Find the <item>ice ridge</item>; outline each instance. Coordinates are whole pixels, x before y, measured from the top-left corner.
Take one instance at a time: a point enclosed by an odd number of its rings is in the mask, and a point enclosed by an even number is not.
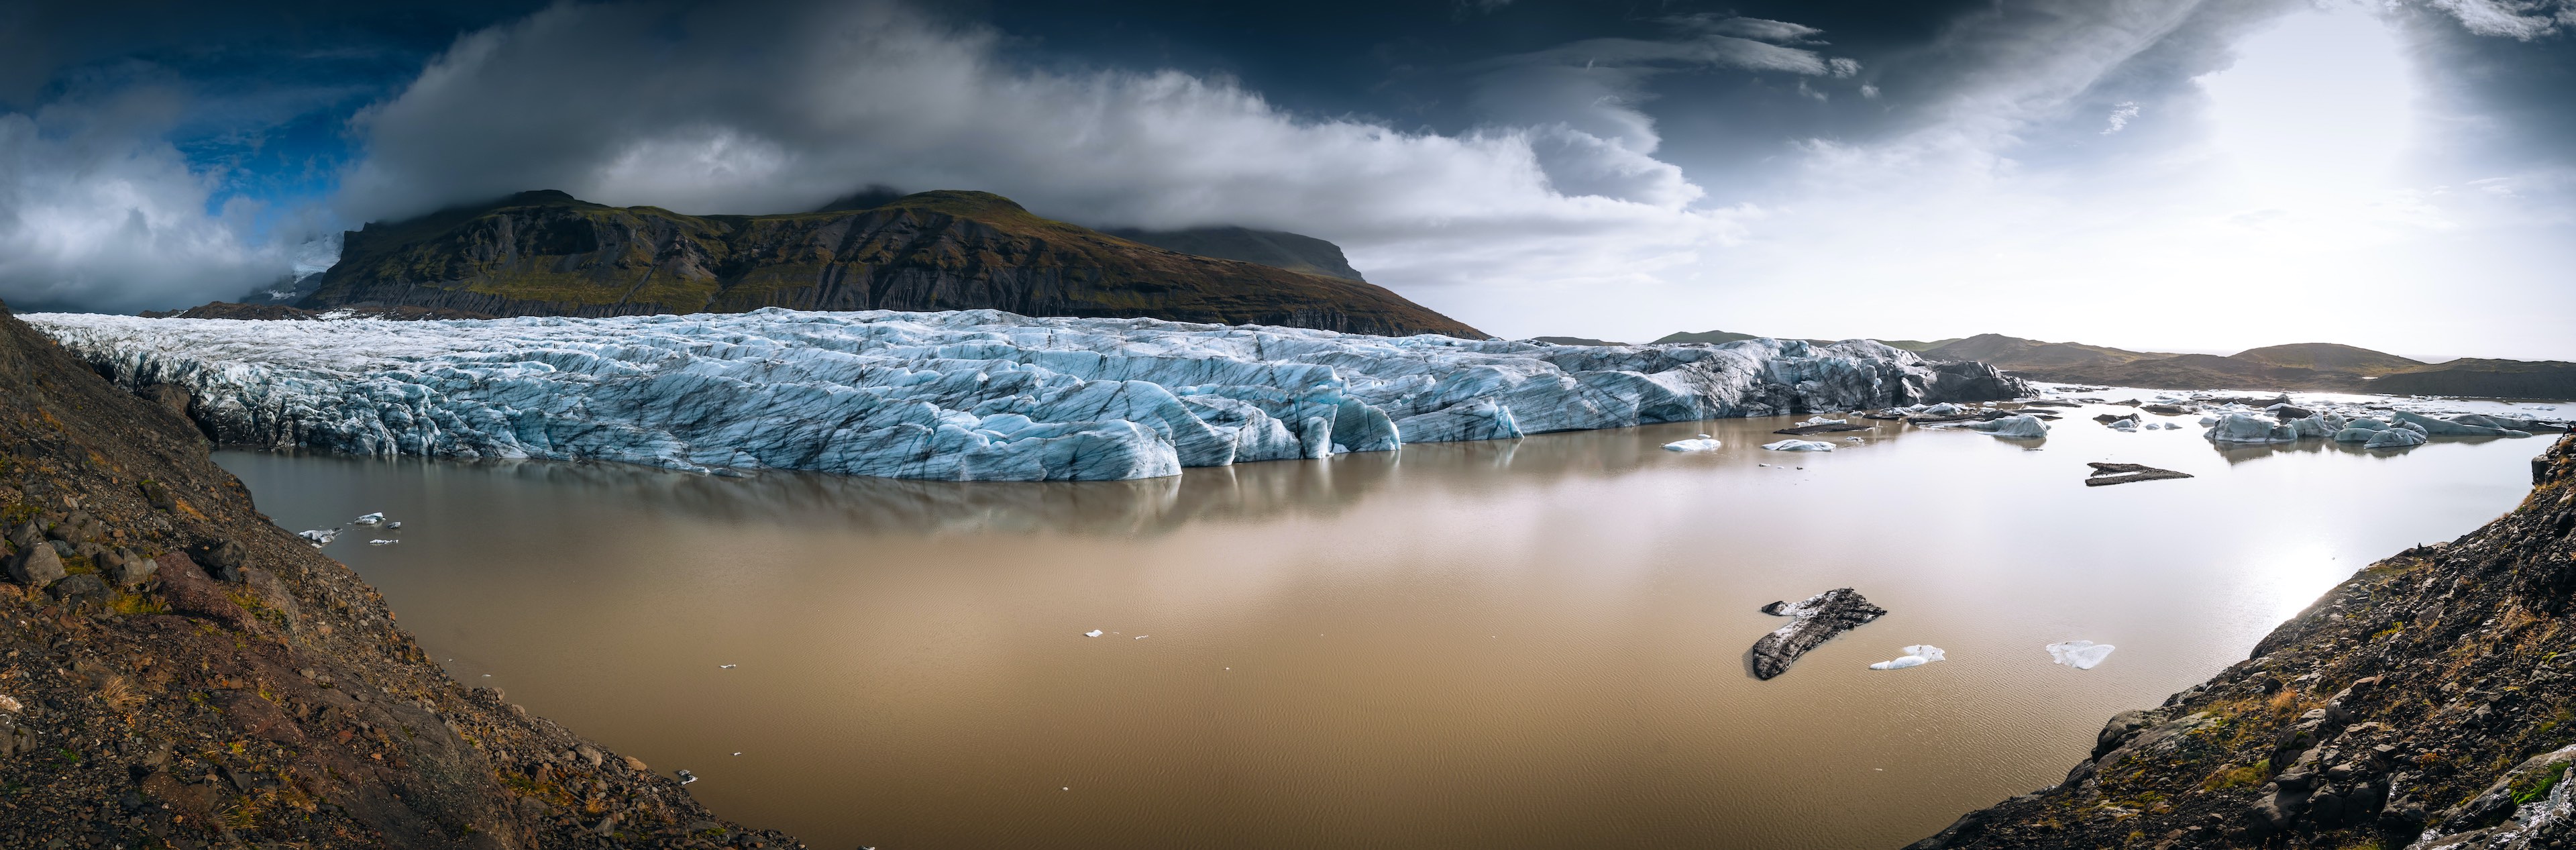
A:
[[[1305,329],[1120,319],[1030,318],[992,310],[921,313],[769,310],[752,313],[463,321],[149,319],[91,314],[33,314],[22,317],[129,390],[169,384],[187,392],[189,414],[223,443],[324,449],[348,454],[606,460],[697,470],[803,469],[858,475],[951,480],[1105,480],[1170,476],[1187,467],[1393,449],[1401,443],[1470,440],[1708,418],[1865,409],[2028,391],[1975,364],[1927,363],[1914,354],[1862,339],[1830,344],[1764,338],[1717,345],[1562,346],[1436,336],[1384,337]]]

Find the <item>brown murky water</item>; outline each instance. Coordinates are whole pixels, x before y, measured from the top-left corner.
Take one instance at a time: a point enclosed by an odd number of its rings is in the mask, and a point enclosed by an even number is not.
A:
[[[1102,484],[948,484],[788,475],[728,479],[589,465],[424,463],[228,452],[220,458],[290,530],[326,526],[378,509],[407,524],[394,536],[356,529],[327,550],[364,573],[451,671],[665,771],[686,767],[703,779],[689,789],[726,817],[797,833],[815,848],[1119,847],[1893,847],[1936,830],[1962,811],[2056,781],[2114,711],[2151,704],[2240,658],[2271,625],[2359,566],[2411,544],[2456,536],[2512,507],[2543,440],[2438,443],[2390,457],[2337,449],[2213,451],[2195,429],[2119,434],[2085,421],[2080,410],[2039,447],[1967,433],[1893,430],[1827,456],[1760,452],[1781,419],[1695,423],[1200,470],[1175,479]],[[1748,676],[1744,650],[1778,623],[1756,606],[1850,585],[1894,613],[1817,649],[1779,680]],[[2086,460],[2142,461],[2201,477],[2103,488],[2081,486]],[[2080,637],[2120,647],[2091,672],[2051,665],[2042,645]],[[1886,673],[1864,669],[1915,642],[1945,647],[1951,661]],[[1727,441],[1722,452],[1679,455],[1658,447],[1705,429]]]

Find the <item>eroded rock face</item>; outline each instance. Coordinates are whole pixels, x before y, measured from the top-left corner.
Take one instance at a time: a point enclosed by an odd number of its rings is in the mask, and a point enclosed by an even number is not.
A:
[[[1781,601],[1762,606],[1763,613],[1793,618],[1791,622],[1757,640],[1749,653],[1753,672],[1758,679],[1769,680],[1782,674],[1802,655],[1835,636],[1887,614],[1886,610],[1871,604],[1853,588],[1839,588],[1821,593],[1796,603]]]
[[[0,846],[524,849],[564,847],[794,847],[791,838],[719,823],[673,781],[620,759],[578,759],[574,750],[596,746],[507,704],[497,690],[465,688],[445,676],[355,573],[258,515],[239,482],[210,462],[204,441],[186,421],[105,381],[17,319],[0,312],[0,444],[11,462],[0,466],[0,512],[31,517],[6,535],[16,576],[0,586],[0,772]]]
[[[2121,713],[2102,729],[2088,758],[2055,786],[1969,814],[1915,848],[2154,847],[2410,848],[2414,850],[2524,850],[2576,846],[2576,809],[2568,798],[2576,752],[2576,630],[2568,620],[2576,611],[2576,439],[2569,438],[2536,461],[2537,486],[2517,511],[2455,541],[2414,548],[2360,571],[2255,645],[2251,657],[2149,709]]]
[[[1861,339],[1828,345],[1761,339],[1717,345],[1578,347],[1426,336],[1380,337],[1291,328],[1213,326],[1145,320],[1031,318],[993,311],[821,313],[769,309],[747,314],[441,322],[331,321],[263,322],[50,314],[34,318],[68,348],[130,387],[183,386],[200,424],[224,443],[318,448],[354,454],[614,460],[685,469],[774,468],[945,480],[1103,480],[1169,476],[1186,467],[1395,449],[1402,442],[1439,442],[1722,417],[1872,408],[1961,398],[1960,388],[2012,397],[2027,387],[2003,378],[1957,383],[1947,377],[1975,364],[1928,365],[1911,353]]]

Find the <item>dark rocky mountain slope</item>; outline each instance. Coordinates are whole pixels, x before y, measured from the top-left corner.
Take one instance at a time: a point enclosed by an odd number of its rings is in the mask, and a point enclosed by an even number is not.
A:
[[[1298,272],[1356,281],[1366,281],[1361,272],[1352,267],[1339,246],[1329,241],[1294,233],[1238,227],[1206,227],[1160,231],[1126,228],[1103,231],[1112,236],[1181,253],[1249,262]]]
[[[2517,510],[2455,541],[2410,549],[2358,572],[2258,643],[2248,658],[2156,706],[2115,715],[2063,782],[1968,815],[1913,848],[2179,848],[2230,847],[2532,850],[2576,846],[2576,814],[2566,771],[2576,754],[2576,483],[2576,436],[2534,460],[2535,488]]]
[[[988,308],[1035,316],[1148,317],[1180,321],[1294,326],[1386,335],[1437,333],[1480,339],[1484,334],[1372,283],[1171,251],[1036,216],[1006,198],[981,192],[938,191],[902,196],[873,207],[766,216],[690,216],[651,207],[607,207],[548,190],[395,223],[374,223],[345,235],[341,259],[297,306],[308,309],[412,306],[494,316],[739,312],[771,306],[824,310],[940,310]]]
[[[0,844],[6,847],[303,847],[312,848],[801,847],[780,834],[746,831],[716,819],[675,782],[511,704],[499,690],[465,687],[445,676],[358,575],[259,514],[240,483],[209,460],[207,443],[182,415],[184,396],[146,400],[113,387],[0,307],[0,524],[9,576],[0,590]]]

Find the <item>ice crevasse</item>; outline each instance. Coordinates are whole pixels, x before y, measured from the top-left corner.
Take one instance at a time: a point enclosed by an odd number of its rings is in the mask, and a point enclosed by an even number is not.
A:
[[[926,313],[766,310],[740,314],[408,322],[161,319],[85,314],[33,314],[22,317],[129,390],[168,384],[188,392],[190,415],[222,443],[322,449],[350,454],[606,460],[697,470],[799,469],[859,475],[952,480],[1116,480],[1174,475],[1186,467],[1395,449],[1400,443],[1507,438],[1542,432],[2016,396],[2028,388],[1979,364],[1931,362],[1865,339],[1829,344],[1761,339],[1714,345],[1619,347],[1558,346],[1434,336],[1382,337],[1293,328],[1178,323],[1147,319],[1032,318],[991,310]]]

